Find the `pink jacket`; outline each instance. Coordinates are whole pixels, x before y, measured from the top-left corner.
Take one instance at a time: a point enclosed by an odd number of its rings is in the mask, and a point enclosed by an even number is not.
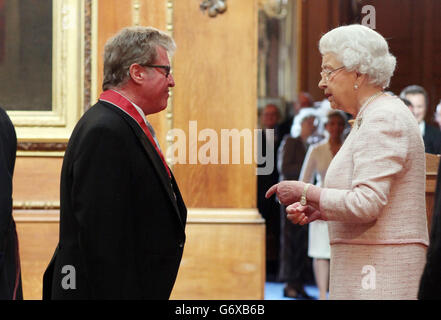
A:
[[[339,243],[356,244],[394,244],[417,243],[428,245],[428,238],[425,199],[425,158],[424,145],[417,122],[407,107],[396,97],[385,95],[378,98],[365,108],[360,115],[362,119],[360,125],[355,124],[344,144],[329,166],[320,200],[320,210],[329,223],[330,245]]]

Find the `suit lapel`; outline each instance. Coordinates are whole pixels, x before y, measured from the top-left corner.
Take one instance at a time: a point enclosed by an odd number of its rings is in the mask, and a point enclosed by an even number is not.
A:
[[[104,105],[114,111],[120,114],[122,117],[130,126],[132,128],[135,135],[140,142],[146,154],[151,161],[160,180],[177,214],[182,226],[184,227],[184,225],[177,203],[171,182],[167,172],[164,168],[164,165],[156,150],[147,137],[143,130],[133,118],[122,110],[116,107],[111,104],[104,101],[99,101]]]

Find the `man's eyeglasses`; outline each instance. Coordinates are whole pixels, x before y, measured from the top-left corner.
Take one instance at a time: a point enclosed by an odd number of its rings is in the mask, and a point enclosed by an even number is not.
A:
[[[164,69],[166,73],[165,72],[165,77],[168,78],[168,75],[169,77],[171,71],[171,67],[168,65],[142,65],[144,66],[154,68],[159,68]]]
[[[323,70],[320,74],[322,78],[324,78],[327,83],[331,78],[331,75],[335,72],[344,68],[346,67],[343,66],[332,70],[327,71]]]

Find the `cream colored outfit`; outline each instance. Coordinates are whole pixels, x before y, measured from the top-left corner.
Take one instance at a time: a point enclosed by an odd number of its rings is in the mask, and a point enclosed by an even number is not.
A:
[[[316,185],[321,187],[325,178],[327,169],[333,158],[328,139],[311,146],[310,147],[306,155],[301,171],[299,180],[308,183],[313,183],[316,178]],[[322,220],[317,220],[309,224],[308,241],[308,256],[312,258],[323,259],[330,259],[330,247],[327,222]]]
[[[330,281],[330,299],[416,299],[419,282],[425,263],[426,248],[428,244],[425,198],[425,159],[424,146],[417,122],[409,110],[398,98],[387,95],[382,95],[360,111],[361,123],[356,122],[345,142],[329,166],[320,200],[320,211],[328,221],[331,250]]]

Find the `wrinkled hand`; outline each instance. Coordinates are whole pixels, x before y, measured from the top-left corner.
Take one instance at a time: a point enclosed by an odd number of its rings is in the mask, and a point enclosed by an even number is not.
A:
[[[296,202],[300,199],[305,184],[303,182],[295,181],[284,181],[272,186],[266,193],[265,197],[269,199],[275,193],[281,204],[287,206]]]
[[[304,225],[319,219],[325,220],[323,216],[322,216],[320,211],[309,205],[303,206],[298,202],[296,202],[286,208],[287,218],[289,220],[294,224]]]

